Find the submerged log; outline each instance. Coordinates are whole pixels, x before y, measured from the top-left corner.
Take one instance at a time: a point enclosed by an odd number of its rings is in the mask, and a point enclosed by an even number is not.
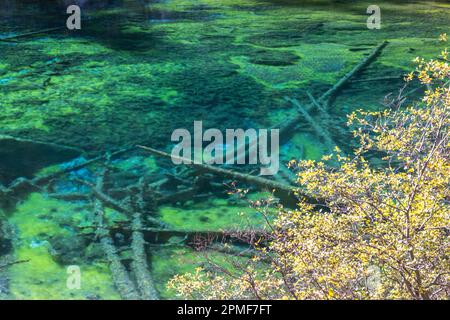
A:
[[[24,263],[27,263],[31,261],[30,259],[21,259],[23,260],[19,260],[5,261],[7,262],[0,261],[0,269],[4,269],[9,267],[13,265]]]
[[[358,73],[363,69],[367,67],[370,63],[374,61],[375,59],[388,44],[387,40],[379,45],[364,59],[349,72],[340,79],[333,87],[328,90],[315,102],[313,102],[305,107],[306,110],[311,111],[315,108],[317,104],[321,105],[326,110],[329,106],[331,99]],[[301,123],[305,116],[301,113],[298,113],[296,116],[274,127],[279,129],[280,141],[282,143],[288,141],[292,134],[295,128]]]
[[[251,239],[266,240],[268,237],[268,233],[263,230],[225,230],[221,231],[213,230],[204,230],[200,231],[196,230],[167,229],[143,227],[139,231],[143,234],[146,244],[160,245],[163,244],[170,243],[174,237],[183,239],[183,242],[190,244],[207,239],[211,243],[227,243],[241,245],[247,244],[250,242],[245,239]],[[122,222],[110,227],[103,226],[103,229],[111,233],[117,232],[131,238],[133,230],[129,224],[125,224]],[[92,229],[96,229],[96,226],[84,226],[78,228],[81,230]],[[86,232],[82,234],[90,237],[92,233]]]
[[[55,199],[59,200],[68,201],[88,201],[90,200],[88,195],[80,193],[49,193],[48,196]]]
[[[141,212],[144,210],[144,194],[147,190],[146,189],[145,179],[141,178],[139,182],[139,192],[135,202],[136,211],[133,213],[131,226],[132,230],[132,236],[131,247],[133,255],[133,260],[131,266],[137,282],[137,286],[143,300],[159,300],[159,295],[154,285],[153,277],[150,273],[147,261],[148,259],[145,250],[145,243],[144,236],[141,230],[143,228]]]
[[[87,186],[91,188],[92,193],[95,198],[101,202],[104,206],[109,207],[117,211],[125,214],[129,216],[132,216],[134,212],[129,208],[125,205],[115,199],[111,197],[103,191],[96,187],[92,184],[84,180],[76,179],[76,181]],[[162,228],[168,227],[166,224],[157,219],[153,217],[147,216],[146,219],[150,222]]]
[[[302,198],[311,203],[317,203],[317,201],[304,193],[300,188],[280,182],[271,180],[264,178],[225,169],[205,164],[197,164],[188,159],[178,157],[174,157],[179,160],[183,161],[185,165],[192,166],[198,170],[208,172],[223,177],[236,180],[274,193],[275,196],[279,198],[284,205],[292,208],[297,207],[298,199]],[[148,147],[142,146],[137,146],[140,148],[151,153],[167,158],[173,158],[170,154]]]
[[[0,199],[10,197],[15,197],[21,194],[34,190],[39,190],[39,188],[47,184],[51,181],[71,172],[79,170],[97,162],[107,159],[107,157],[114,157],[125,153],[131,151],[135,149],[135,147],[127,147],[129,148],[124,148],[111,153],[107,153],[82,162],[78,163],[66,168],[63,168],[57,171],[47,175],[35,177],[31,179],[19,178],[15,180],[7,187],[0,189]]]
[[[29,139],[11,136],[9,135],[0,134],[0,141],[5,140],[11,140],[17,143],[24,143],[31,144],[39,146],[47,146],[59,149],[64,150],[72,151],[80,154],[84,152],[84,150],[75,147],[49,142],[40,141]]]
[[[299,100],[288,98],[284,98],[291,103],[296,107],[298,111],[314,130],[318,136],[322,137],[328,150],[330,150],[331,151],[336,144],[332,138],[331,135],[326,128],[322,126],[317,122],[314,119],[308,112],[298,101]]]
[[[329,105],[332,98],[358,73],[372,63],[381,52],[388,44],[388,41],[384,41],[376,47],[374,48],[372,52],[357,65],[349,72],[343,77],[331,88],[321,96],[317,101],[322,104],[327,108]]]
[[[215,174],[221,176],[229,178],[234,179],[257,186],[263,189],[285,191],[283,192],[292,193],[297,191],[295,187],[285,184],[267,179],[259,177],[241,173],[221,168],[206,164],[201,164],[195,163],[189,159],[173,156],[167,153],[154,149],[150,147],[142,146],[137,146],[140,148],[153,154],[161,156],[167,158],[175,158],[178,160],[183,161],[184,165],[192,166],[198,169]]]
[[[35,185],[41,185],[46,183],[53,179],[57,178],[65,174],[85,168],[85,167],[102,160],[106,160],[109,157],[114,157],[125,153],[131,151],[135,149],[134,147],[128,147],[110,153],[108,152],[104,154],[82,162],[67,168],[65,168],[53,173],[42,177],[37,177],[31,180]]]
[[[325,114],[327,113],[325,109],[322,104],[319,103],[312,94],[308,91],[306,92],[309,99],[310,99],[312,104],[319,110],[323,113]]]
[[[104,252],[109,263],[110,271],[111,271],[114,283],[122,299],[127,300],[138,300],[140,297],[134,284],[131,280],[125,267],[122,263],[112,239],[108,231],[102,227],[105,225],[104,216],[104,209],[101,201],[97,199],[94,201],[96,224],[98,227],[96,232]],[[96,189],[103,190],[103,176],[97,179]]]
[[[32,36],[42,34],[44,34],[61,30],[68,28],[65,26],[63,27],[59,27],[51,28],[35,31],[24,33],[16,35],[3,38],[0,38],[0,41],[9,41]]]
[[[98,235],[103,250],[109,263],[109,267],[112,274],[113,280],[116,287],[121,297],[126,300],[138,300],[139,296],[133,283],[130,279],[128,274],[125,268],[122,263],[117,251],[113,243],[113,241],[108,232],[104,232],[101,228],[99,228]],[[98,217],[103,217],[104,213],[103,208],[100,201],[96,200],[96,208],[95,212]]]
[[[147,262],[147,256],[145,252],[145,242],[143,234],[141,231],[142,227],[142,214],[138,212],[134,212],[132,219],[132,240],[131,247],[133,255],[133,260],[131,266],[133,270],[137,282],[137,286],[141,295],[144,300],[159,300],[159,295],[155,288],[153,280],[151,275],[149,269]]]

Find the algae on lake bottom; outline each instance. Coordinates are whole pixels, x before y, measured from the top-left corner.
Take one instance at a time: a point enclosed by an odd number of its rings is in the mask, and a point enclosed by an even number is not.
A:
[[[191,128],[194,120],[203,120],[205,128],[270,128],[293,117],[297,111],[284,100],[286,96],[298,99],[301,104],[310,104],[309,93],[318,98],[382,41],[390,41],[382,55],[340,93],[329,110],[329,119],[324,123],[335,139],[347,149],[352,147],[346,127],[346,114],[357,109],[378,110],[384,97],[400,88],[402,76],[413,68],[411,60],[418,56],[428,58],[436,56],[445,46],[436,39],[440,33],[447,32],[450,19],[449,5],[442,2],[400,2],[379,1],[382,11],[382,30],[367,30],[366,2],[271,0],[187,0],[147,1],[123,0],[112,4],[85,4],[82,30],[78,32],[54,32],[11,41],[0,41],[0,133],[24,138],[73,146],[86,151],[84,155],[74,160],[73,165],[105,150],[116,150],[126,145],[145,144],[168,151],[172,145],[171,134],[177,128]],[[90,233],[92,209],[86,201],[63,201],[50,198],[44,190],[25,195],[17,205],[2,214],[13,228],[13,257],[30,261],[8,267],[9,299],[119,299],[104,256]],[[261,228],[265,225],[263,217],[247,204],[221,193],[204,200],[182,201],[159,206],[154,215],[178,230],[218,231],[248,227]],[[149,263],[158,288],[163,298],[174,298],[173,293],[164,286],[174,274],[189,272],[202,265],[204,252],[198,252],[177,239],[166,247],[156,245],[149,247]],[[0,38],[53,26],[65,13],[43,1],[25,5],[19,1],[9,1],[15,5],[0,14]],[[281,165],[292,159],[319,159],[327,150],[324,144],[305,123],[281,149]],[[170,164],[151,156],[135,155],[111,162],[111,169],[133,178],[144,173],[156,179],[174,176],[178,171],[170,169]],[[82,290],[66,289],[67,266],[77,264],[82,270]],[[43,176],[61,169],[61,164],[49,161],[26,171],[27,175]],[[88,195],[88,188],[75,187],[72,180],[54,186],[58,191],[66,194],[75,191]],[[106,210],[110,226],[123,224],[128,218],[114,210]],[[74,173],[71,178],[93,179],[100,169],[96,167]],[[206,252],[220,261],[226,260],[223,253]],[[124,250],[121,257],[128,262],[129,252]],[[2,161],[13,164],[16,159],[10,158]],[[0,292],[4,277],[0,274]],[[385,76],[393,79],[376,81]]]

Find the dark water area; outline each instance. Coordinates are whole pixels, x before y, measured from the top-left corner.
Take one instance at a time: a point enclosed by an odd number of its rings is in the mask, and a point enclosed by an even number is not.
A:
[[[80,152],[75,149],[60,148],[59,146],[53,146],[50,144],[44,144],[36,143],[35,141],[25,140],[20,141],[6,136],[2,136],[0,146],[0,158],[3,160],[0,162],[1,182],[6,185],[12,182],[19,177],[28,178],[32,178],[35,173],[44,167],[46,167],[56,163],[63,163],[71,160],[79,156]]]
[[[170,138],[175,129],[184,128],[193,133],[194,121],[202,121],[204,129],[254,129],[276,128],[297,115],[297,110],[285,97],[297,99],[301,105],[311,104],[311,96],[319,98],[384,41],[390,42],[372,63],[348,83],[332,100],[324,117],[315,110],[311,115],[341,149],[351,151],[355,144],[346,125],[347,115],[357,109],[382,110],[386,95],[396,94],[403,85],[403,76],[412,70],[414,57],[435,58],[444,47],[437,39],[441,33],[449,32],[450,6],[449,1],[376,1],[381,9],[381,30],[372,30],[367,27],[369,1],[223,0],[132,0],[24,1],[2,0],[0,15],[0,181],[6,187],[18,177],[34,178],[53,173],[103,153],[138,144],[150,146],[170,153],[174,143]],[[0,200],[15,204],[1,215],[14,231],[9,243],[0,253],[32,261],[9,268],[7,298],[32,299],[61,299],[119,298],[101,250],[92,238],[92,230],[84,231],[92,222],[92,205],[86,198],[90,184],[80,185],[79,180],[93,184],[103,166],[96,164],[76,171],[43,187],[18,194],[3,193]],[[106,184],[110,195],[124,201],[143,175],[166,198],[164,203],[154,204],[148,215],[160,219],[177,230],[217,231],[246,225],[261,226],[264,220],[247,205],[228,195],[225,188],[215,190],[225,182],[217,178],[210,184],[197,174],[157,157],[141,153],[130,153],[111,159],[111,176]],[[153,243],[148,262],[158,290],[163,298],[175,298],[164,284],[175,274],[194,270],[200,263],[200,253],[190,247],[178,232],[158,239],[152,235],[146,240]],[[280,162],[284,164],[292,159],[318,159],[329,151],[326,141],[303,118],[280,148]],[[66,289],[66,267],[72,264],[81,265],[85,281],[82,290],[74,292]],[[70,31],[65,28],[68,4],[80,4],[82,14],[81,30]],[[111,228],[121,228],[130,218],[113,208],[106,212]],[[115,233],[114,241],[119,246],[128,243],[127,232]],[[232,166],[239,171],[254,174],[254,170],[246,166]],[[286,182],[286,171],[268,179]],[[195,180],[198,184],[194,192],[176,193],[191,188]],[[259,197],[263,194],[252,188],[252,196]],[[418,97],[418,91],[409,97],[409,103]],[[245,221],[239,216],[242,211],[247,215]],[[219,261],[224,256],[213,253]],[[124,260],[130,259],[124,250]],[[414,89],[414,82],[406,91]]]

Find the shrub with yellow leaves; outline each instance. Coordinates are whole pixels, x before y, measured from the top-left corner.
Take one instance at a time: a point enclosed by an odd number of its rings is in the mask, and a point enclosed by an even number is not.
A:
[[[184,297],[243,299],[248,298],[273,299],[448,299],[450,295],[450,98],[450,68],[446,49],[438,60],[427,61],[416,59],[418,69],[407,77],[409,81],[416,77],[427,88],[422,101],[406,108],[400,107],[378,112],[358,112],[349,116],[349,125],[355,128],[354,133],[361,146],[349,157],[339,150],[317,162],[309,160],[290,165],[299,168],[298,181],[306,195],[319,200],[320,204],[311,204],[301,200],[297,210],[279,209],[268,244],[257,248],[259,253],[255,258],[261,265],[249,264],[246,269],[236,273],[198,271],[194,274],[187,274],[176,277],[168,284]],[[267,269],[261,268],[265,262]],[[447,40],[444,34],[440,39]]]

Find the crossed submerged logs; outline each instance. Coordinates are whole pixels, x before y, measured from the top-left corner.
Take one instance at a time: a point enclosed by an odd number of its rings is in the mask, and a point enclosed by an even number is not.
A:
[[[303,107],[296,99],[285,98],[296,107],[298,114],[291,119],[278,125],[280,132],[280,139],[282,143],[288,141],[294,130],[305,119],[319,136],[324,140],[328,148],[336,144],[331,135],[312,115],[312,111],[316,108],[321,112],[321,116],[328,117],[327,111],[332,100],[337,94],[351,79],[374,61],[384,48],[388,45],[387,40],[379,45],[365,58],[317,100],[309,93],[307,93],[312,103]],[[45,176],[28,179],[21,178],[17,179],[7,187],[0,185],[0,203],[5,203],[9,200],[15,197],[20,197],[21,193],[25,193],[35,190],[41,190],[44,185],[48,184],[53,180],[65,174],[85,167],[94,163],[105,159],[105,154],[61,170]],[[296,190],[290,185],[233,171],[206,165],[198,165],[192,164],[198,169],[236,180],[263,188],[268,188],[278,190],[285,194],[292,194]],[[110,199],[97,191],[97,196],[114,207],[123,209]],[[110,154],[111,158],[136,149],[135,147],[129,147],[114,152]],[[153,153],[160,156],[167,157],[168,155],[157,150],[146,147],[139,147],[142,149]],[[61,198],[76,198],[80,195],[72,194],[74,195],[60,195]],[[192,195],[193,190],[185,190],[184,195]]]
[[[153,280],[149,270],[145,248],[145,242],[144,237],[141,231],[142,227],[142,214],[138,211],[133,212],[130,218],[132,220],[131,224],[132,232],[131,240],[132,258],[131,268],[136,282],[136,286],[132,280],[126,268],[122,262],[109,232],[105,227],[106,224],[103,203],[97,196],[94,201],[97,235],[107,258],[109,262],[110,268],[116,288],[123,299],[132,300],[142,299],[145,300],[155,300],[159,299],[159,295],[155,288]],[[136,209],[143,210],[142,197],[142,193],[146,191],[144,184],[140,182],[140,190],[132,203]],[[103,193],[104,189],[104,180],[108,173],[107,166],[98,178],[94,188],[99,192]]]
[[[109,263],[109,267],[113,278],[114,283],[122,299],[131,300],[138,300],[140,297],[134,284],[131,280],[127,270],[123,264],[115,246],[112,238],[109,232],[104,227],[106,223],[105,219],[104,208],[101,201],[95,198],[94,203],[95,223],[97,227],[97,235],[100,240],[100,243],[107,259]],[[101,176],[97,178],[96,189],[103,190],[104,178],[106,170],[104,170]]]
[[[127,206],[126,201],[116,200],[109,196],[105,190],[105,180],[109,173],[108,164],[112,156],[118,156],[135,148],[125,148],[112,153],[105,154],[60,170],[48,175],[31,179],[18,179],[6,187],[2,187],[0,191],[3,199],[7,197],[22,197],[26,192],[39,191],[44,192],[51,188],[51,183],[64,175],[103,160],[107,161],[104,166],[95,184],[75,178],[74,181],[91,187],[90,194],[81,194],[73,193],[69,194],[47,193],[51,197],[56,197],[67,201],[80,200],[88,201],[93,205],[94,219],[92,224],[96,231],[96,238],[99,242],[109,263],[115,286],[123,299],[137,299],[152,300],[159,299],[159,295],[154,286],[147,262],[144,237],[141,231],[143,227],[143,214],[139,211],[133,211],[139,209],[144,210],[143,192],[149,192],[141,182],[136,191],[135,199]],[[130,246],[133,260],[131,266],[133,276],[132,278],[123,263],[108,229],[105,228],[106,222],[104,211],[105,207],[109,207],[123,213],[129,217],[132,231]],[[155,218],[148,215],[147,221],[162,229],[168,226]],[[130,279],[135,279],[136,284]]]
[[[205,184],[210,178],[206,176],[194,178],[194,183],[186,178],[170,175],[156,182],[151,182],[145,175],[139,178],[137,183],[121,188],[110,188],[111,181],[115,181],[114,173],[110,167],[110,162],[113,157],[119,156],[131,151],[142,150],[142,148],[128,147],[111,153],[107,153],[63,168],[51,174],[30,179],[18,179],[7,187],[1,186],[0,191],[2,198],[14,197],[18,200],[29,192],[37,191],[45,193],[52,197],[67,201],[84,201],[92,205],[94,216],[90,228],[95,230],[95,237],[90,239],[99,242],[109,264],[115,286],[123,299],[158,299],[159,295],[155,287],[149,268],[147,254],[148,241],[161,245],[161,239],[168,243],[173,236],[182,236],[183,240],[192,244],[201,242],[206,238],[208,243],[215,243],[207,249],[214,250],[233,255],[247,256],[249,252],[240,252],[245,239],[252,239],[265,236],[256,231],[248,230],[232,232],[204,232],[175,230],[165,223],[153,216],[158,203],[175,202],[183,195],[191,199],[206,186],[219,186],[220,184],[212,182]],[[224,169],[207,166],[201,170],[220,176],[234,179],[266,189],[278,189],[289,194],[293,194],[295,190],[290,186],[266,179]],[[114,242],[111,232],[119,232],[127,237],[132,254],[132,260],[129,271],[123,263],[119,251]],[[128,217],[127,227],[120,229],[108,227],[105,215],[105,208],[110,208],[122,213]],[[95,183],[77,177],[64,177],[68,174],[102,161],[98,166],[102,169]],[[54,191],[53,185],[61,178],[89,188],[89,192],[79,193],[59,193]],[[183,185],[191,185],[186,189],[177,191],[168,195],[161,192],[161,187],[168,183]],[[111,196],[112,190],[121,196],[118,198]],[[236,239],[239,245],[235,247]],[[146,226],[147,222],[151,227]]]
[[[305,120],[324,141],[327,147],[330,148],[330,145],[336,145],[331,136],[323,126],[322,127],[318,121],[317,122],[311,114],[317,109],[321,118],[330,118],[328,111],[333,100],[340,91],[358,74],[372,63],[380,54],[384,48],[389,44],[386,40],[372,50],[372,52],[366,57],[349,72],[342,77],[338,82],[317,99],[314,98],[311,93],[307,92],[308,97],[311,101],[311,103],[303,107],[296,99],[286,98],[298,111],[297,115],[290,119],[282,123],[278,124],[275,128],[279,128],[280,142],[284,143],[288,142],[296,127]]]
[[[105,169],[95,185],[90,182],[77,179],[79,183],[89,187],[91,191],[91,202],[94,206],[95,218],[94,223],[97,236],[108,260],[115,284],[123,299],[158,299],[158,293],[155,288],[149,269],[145,247],[147,235],[142,221],[144,214],[147,221],[157,228],[155,234],[170,232],[167,225],[156,218],[145,214],[143,208],[143,195],[152,191],[147,188],[150,184],[146,183],[144,179],[128,190],[118,190],[128,196],[121,200],[114,199],[105,189],[104,180],[107,173],[107,163]],[[332,100],[343,87],[358,73],[373,61],[388,43],[384,42],[377,47],[360,63],[317,100],[309,93],[311,104],[304,107],[295,99],[287,99],[298,109],[298,115],[279,126],[281,139],[286,141],[293,129],[305,119],[314,130],[325,142],[329,148],[335,144],[330,133],[312,116],[312,112],[315,107],[323,116],[327,116],[327,111]],[[0,185],[0,203],[6,203],[14,199],[18,199],[28,192],[37,191],[48,192],[53,181],[67,174],[98,162],[136,150],[136,147],[128,147],[111,153],[107,153],[60,170],[51,174],[30,179],[19,178],[7,187]],[[104,212],[104,207],[109,207],[123,213],[129,217],[131,229],[131,247],[133,258],[131,266],[132,276],[123,264],[106,224]],[[204,164],[190,163],[180,159],[197,170],[235,180],[264,189],[275,190],[282,195],[296,198],[299,190],[291,185],[243,173]],[[177,192],[171,195],[164,195],[154,192],[155,202],[174,201],[183,197],[193,197],[200,189],[195,183],[194,186]],[[50,193],[50,195],[67,200],[90,200],[85,194],[58,194]],[[138,145],[138,149],[146,151],[170,159],[171,155],[158,150]],[[226,247],[216,245],[216,250],[231,251]],[[156,187],[166,182],[156,182]],[[314,199],[307,199],[312,202],[317,203]]]
[[[0,37],[0,41],[5,41],[5,42],[9,41],[13,41],[19,39],[25,38],[37,35],[45,34],[53,32],[62,30],[67,29],[66,25],[61,27],[49,28],[20,34],[15,35],[7,37],[1,38]]]
[[[234,179],[254,185],[259,187],[268,189],[270,190],[275,189],[284,191],[289,193],[295,191],[294,187],[286,184],[281,183],[267,179],[238,172],[221,168],[206,164],[200,163],[195,163],[189,159],[176,156],[166,153],[150,147],[144,146],[139,145],[138,147],[155,155],[161,156],[167,158],[174,159],[178,160],[187,165],[192,166],[197,169],[216,174],[225,177]]]
[[[106,255],[110,263],[117,287],[123,298],[128,299],[140,298],[145,299],[157,299],[158,295],[156,291],[148,268],[145,250],[145,233],[143,225],[142,195],[151,191],[142,187],[150,185],[141,181],[138,187],[135,186],[127,190],[118,190],[128,196],[121,200],[117,200],[104,190],[104,177],[95,185],[88,181],[76,180],[80,183],[90,188],[96,214],[98,235],[101,240]],[[312,112],[316,108],[322,117],[329,117],[328,110],[332,100],[353,77],[375,60],[388,43],[384,42],[378,46],[364,59],[317,100],[309,93],[307,94],[312,103],[303,107],[296,99],[286,99],[298,109],[298,115],[280,125],[280,140],[286,142],[298,124],[305,120],[324,141],[328,149],[336,144],[330,133],[313,117]],[[7,187],[0,185],[0,204],[7,203],[14,199],[18,199],[28,192],[35,191],[48,191],[53,181],[69,173],[83,168],[98,162],[139,149],[170,159],[171,155],[149,147],[141,146],[137,148],[132,146],[111,153],[107,153],[60,170],[51,174],[30,179],[20,178],[14,181]],[[133,283],[126,269],[121,262],[108,231],[104,226],[104,207],[109,207],[123,213],[129,217],[132,232],[131,243],[133,258],[132,268],[137,284]],[[300,191],[292,185],[226,169],[204,164],[198,164],[181,159],[189,166],[193,166],[196,170],[235,180],[264,189],[275,190],[279,195],[296,200]],[[198,184],[194,183],[192,187],[167,195],[163,195],[154,190],[155,203],[171,202],[183,198],[187,199],[195,197],[200,190]],[[89,200],[85,194],[65,194],[49,193],[50,196],[69,201],[76,200]],[[151,216],[145,215],[147,221],[155,226],[160,234],[170,226]],[[157,188],[168,181],[159,181],[152,184]],[[314,199],[308,199],[314,203],[318,202]],[[130,201],[135,205],[130,205]]]

